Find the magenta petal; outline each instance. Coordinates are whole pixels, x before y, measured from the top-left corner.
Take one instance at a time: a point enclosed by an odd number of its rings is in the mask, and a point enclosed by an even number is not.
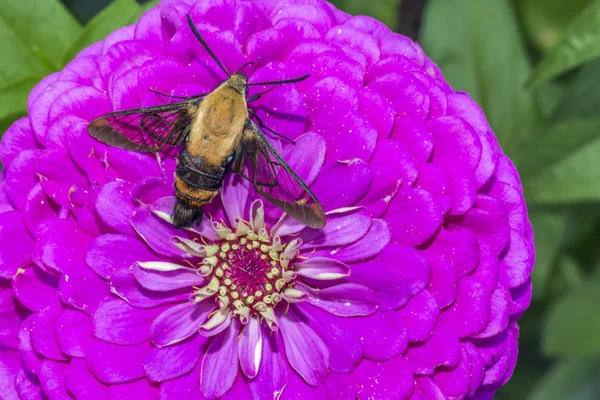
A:
[[[40,311],[58,300],[58,278],[36,266],[25,269],[22,273],[16,275],[12,282],[12,287],[14,295],[19,301],[29,309],[33,311]]]
[[[40,255],[41,262],[47,267],[61,273],[65,273],[75,270],[81,269],[85,262],[85,251],[92,238],[83,232],[72,219],[58,219],[51,222],[43,236],[38,242],[36,246],[41,250]]]
[[[229,391],[218,400],[228,400],[249,399],[252,395],[249,386],[243,373],[239,372],[233,385]]]
[[[305,399],[326,400],[325,390],[325,386],[321,385],[317,387],[309,384],[305,381],[287,365],[288,373],[288,381],[283,393],[279,398],[281,400],[300,400]]]
[[[182,376],[162,383],[160,386],[159,399],[162,400],[178,399],[201,400],[205,400],[205,397],[200,394],[200,382],[199,380],[201,363],[199,361],[193,370]]]
[[[375,262],[352,265],[350,276],[346,279],[347,281],[364,285],[376,291],[380,301],[378,311],[386,311],[399,308],[407,303],[410,293],[409,288],[405,278],[396,270],[381,263]]]
[[[500,263],[499,272],[499,280],[505,287],[512,288],[522,285],[529,279],[535,257],[535,253],[532,241],[525,238],[515,230],[511,230],[510,237],[510,242],[505,254]]]
[[[19,330],[21,323],[21,318],[19,314],[19,310],[17,307],[17,303],[13,295],[12,290],[8,289],[0,290],[0,321],[2,321],[2,325],[0,325],[0,345],[12,349],[16,349],[18,345]]]
[[[121,270],[111,277],[111,292],[122,298],[134,307],[145,308],[150,308],[159,306],[164,304],[177,303],[188,300],[190,296],[190,291],[185,289],[169,292],[158,292],[150,291],[142,287],[137,281],[130,270]]]
[[[425,253],[430,262],[431,268],[431,274],[427,290],[433,296],[437,303],[439,308],[443,309],[451,305],[455,300],[458,293],[458,282],[457,273],[451,260],[434,254],[429,254]]]
[[[337,162],[329,163],[324,165],[319,176],[311,188],[321,203],[325,210],[331,210],[354,205],[369,189],[372,179],[372,172],[369,164],[359,160],[354,160],[351,162]],[[331,182],[345,182],[345,185],[332,185]]]
[[[355,262],[364,261],[380,253],[382,249],[387,246],[391,239],[391,235],[390,230],[386,222],[380,219],[373,219],[369,231],[359,240],[349,245],[331,250],[327,249],[318,250],[314,255],[323,255],[327,257],[335,259],[342,262]]]
[[[108,398],[111,400],[128,400],[134,398],[139,398],[151,400],[158,400],[159,391],[157,387],[152,385],[145,379],[141,379],[137,381],[114,385],[110,385],[108,391]]]
[[[171,271],[160,271],[142,268],[138,262],[133,265],[133,274],[138,282],[145,288],[149,290],[162,292],[186,288],[190,289],[195,286],[203,286],[206,279],[199,274],[196,270],[189,267],[183,267],[179,269]]]
[[[436,384],[447,398],[464,396],[470,390],[471,366],[471,358],[468,352],[463,347],[461,358],[458,364],[454,369],[449,371],[443,370],[436,373],[433,378]]]
[[[442,214],[432,195],[424,190],[408,188],[403,188],[397,194],[390,204],[386,217],[392,233],[392,240],[399,244],[403,244],[411,246],[416,246],[424,242],[432,236],[438,229],[442,222]]]
[[[432,333],[440,315],[440,310],[433,296],[427,290],[423,290],[416,295],[410,298],[408,304],[399,311],[403,322],[408,331],[409,339],[412,342],[421,342],[429,339]]]
[[[490,296],[480,283],[469,277],[466,277],[460,280],[457,299],[451,307],[443,311],[440,321],[450,328],[457,337],[461,339],[468,337],[483,330],[488,325],[490,318]]]
[[[26,117],[23,117],[14,122],[12,126],[4,133],[2,142],[0,145],[0,159],[6,168],[8,167],[16,156],[21,152],[27,149],[37,148],[37,145],[31,127],[30,119]]]
[[[435,237],[435,238],[427,250],[446,258],[452,261],[452,266],[456,271],[457,277],[461,278],[472,272],[478,266],[480,255],[478,241],[478,236],[469,230],[462,228],[450,230],[442,228]]]
[[[296,263],[294,263],[294,272],[301,276],[313,279],[322,280],[330,280],[342,278],[348,276],[350,273],[350,268],[345,264],[336,260],[323,257],[312,257],[304,261]]]
[[[171,238],[178,235],[178,230],[174,228],[171,224],[161,219],[152,213],[151,206],[140,206],[134,213],[131,218],[131,223],[137,232],[153,250],[165,256],[181,259],[190,257],[190,255],[172,244]]]
[[[221,192],[222,201],[231,226],[235,225],[236,220],[244,216],[249,192],[249,182],[236,174],[229,174],[224,180]]]
[[[372,217],[381,217],[387,210],[389,203],[400,187],[402,182],[399,173],[397,169],[387,164],[371,164],[373,175],[373,181],[368,193],[361,199],[358,204],[366,206]]]
[[[415,295],[427,286],[430,278],[431,267],[427,259],[417,250],[411,247],[402,245],[397,245],[392,243],[384,248],[377,259],[392,267],[401,273],[405,278],[409,286],[411,295]]]
[[[20,367],[19,352],[0,348],[0,375],[3,379],[0,379],[0,393],[7,396],[8,399],[17,399],[19,398],[16,391],[15,382]]]
[[[36,375],[39,374],[42,365],[43,357],[34,351],[31,340],[31,324],[36,315],[32,314],[23,321],[19,335],[19,352],[24,368],[28,371]]]
[[[154,320],[151,330],[151,338],[153,343],[158,346],[168,346],[179,342],[189,337],[197,332],[208,316],[215,308],[215,304],[207,300],[197,304],[188,302],[173,306],[164,311]]]
[[[461,354],[460,342],[448,327],[441,323],[438,323],[431,337],[427,342],[420,344],[411,344],[408,350],[405,354],[406,359],[408,360],[414,373],[425,375],[432,375],[435,368],[441,366],[453,368],[458,364]]]
[[[321,135],[311,132],[307,132],[295,140],[295,144],[290,144],[283,149],[282,154],[290,166],[309,186],[313,183],[320,171],[325,159],[326,147],[324,139]]]
[[[408,334],[399,314],[394,312],[379,312],[370,316],[362,318],[350,318],[346,319],[347,323],[350,328],[360,339],[363,344],[363,348],[364,358],[376,361],[385,361],[399,356],[406,350],[408,343]]]
[[[21,368],[17,374],[15,383],[15,387],[18,395],[16,398],[23,400],[44,400],[44,399],[38,377],[25,369]],[[0,390],[5,394],[9,392],[0,386]]]
[[[206,352],[202,362],[200,377],[200,384],[202,395],[211,399],[218,398],[228,392],[231,388],[238,374],[238,357],[236,349],[239,330],[239,323],[236,321],[230,325],[228,329],[222,333],[214,337]]]
[[[323,289],[314,289],[300,283],[296,288],[308,294],[307,302],[328,312],[335,315],[348,317],[353,316],[361,316],[373,314],[377,309],[379,302],[379,297],[375,291],[365,286],[353,283],[344,283]]]
[[[38,376],[43,391],[50,400],[69,399],[70,397],[66,389],[66,378],[69,366],[69,364],[65,362],[54,361],[49,359],[44,359],[41,370]]]
[[[150,335],[150,329],[153,321],[165,308],[141,309],[132,307],[123,300],[109,300],[100,305],[93,315],[91,328],[95,337],[111,343],[123,345],[132,345],[139,344],[149,339]]]
[[[496,335],[507,328],[509,321],[509,315],[511,311],[511,292],[505,288],[500,284],[495,291],[490,296],[490,318],[489,323],[484,330],[473,336],[475,338],[481,339],[491,337]]]
[[[364,360],[352,374],[352,378],[355,396],[361,399],[406,399],[410,397],[414,390],[414,378],[408,362],[401,356],[386,362],[376,362]]]
[[[0,253],[2,256],[0,259],[0,278],[12,279],[16,273],[21,261],[33,252],[33,240],[29,235],[23,223],[21,212],[14,211],[10,211],[0,214]]]
[[[461,345],[462,349],[468,353],[470,357],[471,363],[470,395],[472,396],[479,387],[483,379],[485,371],[485,363],[483,358],[477,348],[470,342],[462,342]]]
[[[410,400],[445,400],[446,398],[442,392],[432,379],[426,376],[420,376],[415,379],[416,386],[416,390],[413,396]]]
[[[151,349],[151,345],[147,342],[133,346],[120,346],[96,339],[89,346],[86,359],[89,370],[95,376],[102,382],[111,384],[127,382],[141,378],[145,375],[143,364],[144,360]]]
[[[47,358],[62,361],[66,359],[60,350],[55,334],[55,325],[62,309],[58,304],[47,308],[38,313],[31,323],[31,337],[34,349],[40,354]]]
[[[59,293],[60,297],[63,302],[89,314],[93,314],[100,303],[110,296],[109,285],[89,269],[90,268],[82,267],[62,276],[59,285]]]
[[[106,225],[118,232],[134,236],[135,232],[129,222],[131,216],[135,210],[135,204],[132,202],[131,195],[132,184],[127,182],[117,182],[108,182],[103,186],[99,193],[95,203],[95,207],[99,216]]]
[[[318,247],[341,246],[351,243],[361,238],[370,230],[371,224],[371,217],[362,212],[359,208],[358,210],[347,211],[328,215],[326,225],[322,230],[312,229],[305,229],[299,234],[299,238],[304,242],[301,248],[313,248]]]
[[[152,253],[144,243],[139,240],[126,235],[112,234],[107,234],[95,238],[89,246],[87,251],[86,260],[91,269],[103,278],[108,279],[117,271],[131,267],[135,262],[150,261],[155,261],[160,257]]]
[[[284,352],[284,346],[280,335],[276,334],[271,335],[270,330],[266,330],[266,328],[262,327],[263,333],[263,342],[260,373],[256,378],[249,381],[249,386],[255,398],[276,398],[281,395],[288,382],[288,367],[286,358]]]
[[[323,340],[304,322],[290,313],[284,314],[278,312],[278,319],[281,328],[280,331],[284,341],[285,351],[288,361],[292,368],[309,384],[313,386],[320,386],[326,379],[328,374],[329,364],[329,352]]]
[[[350,373],[359,363],[363,357],[361,338],[356,332],[348,327],[353,325],[346,322],[356,319],[352,318],[343,319],[334,317],[327,313],[317,308],[304,303],[300,303],[295,306],[298,313],[312,328],[324,342],[329,351],[330,371],[340,373]],[[362,318],[357,318],[356,320],[362,320]]]
[[[108,392],[107,386],[98,381],[90,372],[87,367],[85,359],[81,358],[73,358],[69,364],[66,380],[66,389],[78,399],[102,400],[107,398]]]
[[[72,357],[85,357],[89,345],[93,339],[91,335],[91,320],[89,316],[79,311],[69,309],[65,309],[60,314],[57,320],[55,330],[56,335],[59,346],[63,353]]]
[[[13,205],[20,210],[24,209],[25,202],[29,193],[32,189],[39,181],[36,172],[37,159],[43,154],[40,150],[24,150],[15,158],[6,171],[6,187],[7,193]]]
[[[191,371],[197,364],[200,358],[201,352],[205,347],[207,339],[199,335],[195,336],[177,344],[163,348],[153,347],[146,359],[144,363],[144,367],[146,375],[151,382],[162,382],[177,378]]]
[[[248,378],[253,378],[258,375],[261,362],[263,341],[262,332],[260,326],[261,323],[258,317],[251,317],[248,324],[242,328],[237,349],[238,356],[241,369]]]

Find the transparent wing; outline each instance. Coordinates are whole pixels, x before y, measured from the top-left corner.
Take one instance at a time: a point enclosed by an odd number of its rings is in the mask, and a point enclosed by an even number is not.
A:
[[[179,145],[187,135],[191,121],[202,99],[196,99],[192,101],[189,100],[158,106],[116,112],[104,115],[91,122],[88,127],[90,135],[107,144],[112,146],[129,150],[152,152],[162,151],[166,145]]]
[[[310,227],[319,229],[325,226],[326,220],[324,212],[320,204],[308,186],[291,168],[271,144],[256,124],[250,120],[248,120],[243,136],[241,147],[243,160],[236,172],[251,182],[258,193],[290,216]]]

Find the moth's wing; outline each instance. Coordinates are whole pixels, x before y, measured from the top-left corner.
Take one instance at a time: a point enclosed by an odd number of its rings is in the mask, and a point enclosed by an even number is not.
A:
[[[302,179],[291,168],[268,140],[258,126],[249,119],[244,130],[241,146],[243,161],[242,168],[236,172],[251,182],[258,193],[290,216],[310,227],[319,229],[325,226],[326,218],[323,209],[313,193]]]
[[[100,117],[91,122],[88,127],[89,134],[102,142],[112,146],[129,150],[152,152],[162,151],[166,145],[179,145],[188,134],[190,124],[202,99],[193,99],[159,106],[114,112]]]

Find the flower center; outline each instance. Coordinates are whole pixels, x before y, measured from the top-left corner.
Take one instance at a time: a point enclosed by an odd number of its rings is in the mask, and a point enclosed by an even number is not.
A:
[[[288,283],[284,277],[287,271],[288,262],[284,262],[285,268],[280,262],[280,257],[283,250],[273,246],[269,238],[261,240],[252,236],[259,236],[250,232],[247,236],[236,238],[232,240],[223,240],[220,244],[220,251],[216,256],[218,261],[213,274],[219,281],[219,296],[228,297],[232,304],[242,303],[249,307],[258,302],[262,302],[268,305],[275,305],[282,300],[280,292]]]

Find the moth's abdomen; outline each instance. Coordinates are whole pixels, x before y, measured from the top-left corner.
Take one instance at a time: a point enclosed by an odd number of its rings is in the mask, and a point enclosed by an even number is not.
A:
[[[211,201],[217,194],[222,185],[224,176],[226,172],[226,167],[210,165],[201,157],[193,156],[185,148],[181,153],[176,170],[175,184],[176,194],[176,204],[173,213],[173,224],[177,227],[189,227],[195,223],[199,223],[202,217],[201,207]]]

